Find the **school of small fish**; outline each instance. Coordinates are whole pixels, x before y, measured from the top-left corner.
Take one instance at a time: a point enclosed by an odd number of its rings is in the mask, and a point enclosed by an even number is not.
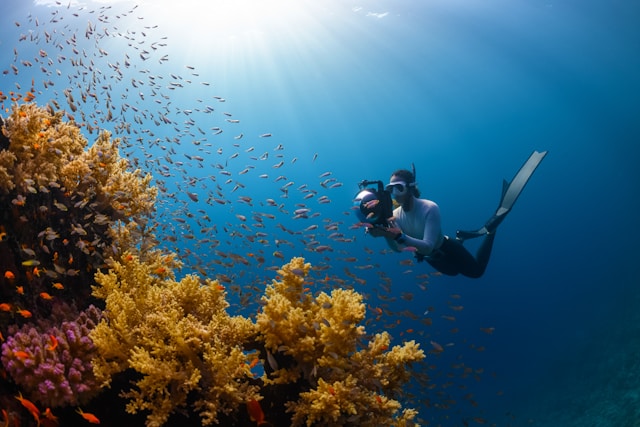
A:
[[[121,139],[120,149],[133,168],[154,174],[154,184],[160,191],[152,227],[163,247],[179,254],[186,267],[202,275],[219,279],[236,298],[229,299],[235,309],[253,311],[273,271],[292,256],[303,256],[314,265],[313,291],[334,287],[352,287],[366,296],[369,317],[367,331],[388,330],[398,339],[416,339],[432,354],[431,360],[452,350],[458,330],[431,332],[429,328],[435,321],[442,325],[457,321],[454,315],[464,309],[454,294],[446,307],[424,306],[418,315],[405,307],[408,301],[425,299],[430,280],[438,274],[424,273],[425,265],[416,265],[411,252],[389,255],[380,241],[367,240],[349,207],[336,205],[332,200],[349,200],[343,192],[356,193],[356,183],[347,187],[328,166],[320,148],[314,153],[296,152],[296,141],[283,141],[267,129],[254,135],[242,129],[244,121],[225,108],[226,98],[214,91],[213,76],[202,77],[194,65],[172,63],[168,39],[157,25],[147,23],[141,6],[118,11],[114,5],[92,9],[59,2],[47,10],[48,16],[29,14],[23,21],[11,23],[18,35],[10,64],[0,64],[0,105],[3,116],[14,102],[35,102],[66,110],[66,119],[76,121],[91,143],[104,128]],[[447,392],[453,377],[478,377],[481,372],[457,360],[447,372],[441,372],[440,390],[416,397],[425,407],[451,407]],[[416,379],[417,386],[431,390],[439,377],[432,372]],[[38,261],[30,257],[30,248],[25,246],[23,266],[38,274]],[[7,270],[0,273],[19,292],[24,291],[16,280],[16,272]],[[45,240],[58,238],[55,223],[41,233]],[[36,420],[40,415],[38,409],[20,396],[20,401]],[[394,272],[380,267],[383,258],[396,257]],[[85,226],[80,223],[73,225],[73,235],[86,235]],[[96,416],[77,410],[87,423],[98,423]],[[98,213],[91,220],[102,226],[108,219]],[[250,411],[259,412],[259,403],[249,401]],[[486,335],[493,334],[493,327],[481,328]],[[14,309],[0,304],[0,313]],[[48,292],[42,292],[40,299],[53,298]],[[471,392],[464,399],[475,405]],[[60,289],[61,283],[52,283],[52,290]],[[15,198],[14,204],[25,203],[25,199]],[[30,312],[16,312],[27,318]],[[63,203],[56,209],[68,209]],[[181,104],[187,98],[191,105]]]

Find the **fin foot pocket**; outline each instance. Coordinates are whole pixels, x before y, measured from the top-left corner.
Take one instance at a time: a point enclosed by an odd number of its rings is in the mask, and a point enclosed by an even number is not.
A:
[[[505,218],[510,211],[510,209],[509,209],[498,215],[497,214],[492,217],[488,220],[484,226],[484,228],[488,234],[494,233],[497,228]]]

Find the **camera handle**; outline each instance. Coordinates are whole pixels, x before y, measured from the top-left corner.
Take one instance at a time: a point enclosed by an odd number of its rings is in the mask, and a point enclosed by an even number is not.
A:
[[[377,184],[378,190],[379,191],[383,191],[384,189],[384,185],[382,181],[378,180],[362,180],[358,185],[360,189],[363,189],[371,185]]]

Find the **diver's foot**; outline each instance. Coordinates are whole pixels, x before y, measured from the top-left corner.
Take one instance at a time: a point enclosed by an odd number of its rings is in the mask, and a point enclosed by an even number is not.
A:
[[[506,217],[510,210],[503,209],[502,212],[494,214],[494,216],[489,219],[482,228],[474,231],[470,231],[456,230],[456,241],[462,243],[466,240],[483,236],[491,235],[495,234],[497,228]]]
[[[507,210],[499,214],[497,214],[488,220],[484,227],[487,231],[487,234],[494,234],[497,228],[505,218],[509,212],[511,210]]]

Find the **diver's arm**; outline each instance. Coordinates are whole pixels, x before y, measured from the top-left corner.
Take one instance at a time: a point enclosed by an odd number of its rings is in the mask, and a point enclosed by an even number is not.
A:
[[[414,247],[420,254],[428,256],[437,248],[441,240],[441,220],[439,208],[434,202],[429,208],[426,213],[425,224],[423,238],[419,239],[403,234],[400,236],[394,236],[394,243],[396,247]]]

